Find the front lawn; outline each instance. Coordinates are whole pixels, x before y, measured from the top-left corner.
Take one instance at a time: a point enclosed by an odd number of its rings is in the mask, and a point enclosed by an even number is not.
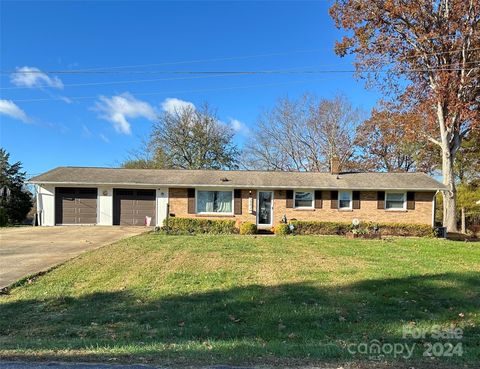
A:
[[[225,363],[236,364],[279,364],[352,363],[369,366],[369,355],[350,353],[361,344],[377,340],[381,343],[415,344],[413,361],[448,366],[476,366],[480,353],[480,244],[428,239],[347,240],[339,237],[166,236],[146,233],[82,255],[32,282],[16,288],[0,298],[0,357],[5,358],[149,362],[180,365]],[[423,359],[424,344],[438,342],[442,345],[462,343],[463,355]],[[442,330],[454,327],[463,329],[463,339],[432,339],[428,334],[438,324]],[[427,329],[427,337],[422,339],[402,339],[402,328],[406,326]],[[392,363],[406,361],[387,354],[383,360]]]

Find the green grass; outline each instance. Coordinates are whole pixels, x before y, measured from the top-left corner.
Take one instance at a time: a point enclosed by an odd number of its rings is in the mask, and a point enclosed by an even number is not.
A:
[[[7,358],[77,360],[110,360],[185,365],[196,363],[266,364],[285,363],[368,362],[367,356],[349,354],[347,346],[377,339],[384,343],[418,343],[413,361],[425,362],[420,347],[428,339],[416,341],[402,339],[402,326],[411,324],[428,329],[437,324],[444,328],[455,326],[463,329],[463,356],[430,360],[435,365],[476,365],[480,356],[480,244],[430,239],[349,240],[339,237],[296,236],[292,237],[210,236],[167,236],[148,234],[127,239],[88,253],[70,261],[32,282],[15,288],[8,295],[0,296],[0,357]],[[387,356],[386,362],[397,362],[393,357]]]

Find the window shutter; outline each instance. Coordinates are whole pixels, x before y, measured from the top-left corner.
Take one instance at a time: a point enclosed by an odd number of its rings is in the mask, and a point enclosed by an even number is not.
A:
[[[415,210],[415,192],[407,192],[407,210]]]
[[[195,189],[193,188],[189,188],[187,189],[188,201],[188,214],[194,214],[196,213],[195,198]]]
[[[338,191],[331,191],[331,209],[338,209]]]
[[[294,191],[292,190],[287,190],[286,193],[286,208],[293,208],[293,202]]]
[[[242,213],[242,191],[239,189],[235,189],[234,192],[234,214],[237,215],[241,215]]]
[[[385,209],[385,192],[383,191],[378,191],[377,194],[377,209]]]
[[[353,199],[352,208],[355,209],[360,209],[360,191],[353,191],[352,194],[352,201]]]
[[[323,205],[322,195],[322,191],[315,191],[314,195],[315,197],[315,203],[314,205],[315,209],[321,209]]]

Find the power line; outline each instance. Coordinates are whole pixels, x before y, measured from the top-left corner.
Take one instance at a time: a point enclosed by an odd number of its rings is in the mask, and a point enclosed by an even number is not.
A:
[[[75,84],[63,84],[63,87],[73,87],[90,86],[101,85],[135,83],[152,82],[163,81],[186,80],[199,79],[219,77],[227,76],[231,76],[233,73],[220,73],[215,75],[204,75],[189,77],[162,78],[154,79],[144,79],[134,80],[114,81],[92,82],[79,83]],[[28,89],[32,87],[27,86],[17,86],[15,87],[0,87],[0,90],[7,90]],[[310,67],[297,67],[295,68],[283,69],[271,70],[271,72],[278,72],[300,70],[304,68],[312,68]],[[247,72],[243,73],[237,73],[240,75],[250,75],[255,73],[253,72]],[[325,64],[322,66],[334,66],[338,64]],[[49,87],[48,85],[44,85],[38,87]]]
[[[262,84],[239,86],[224,87],[207,89],[197,89],[189,90],[171,91],[155,92],[139,93],[135,93],[136,96],[144,96],[168,94],[193,93],[196,92],[205,92],[229,90],[249,88],[273,86],[295,83],[305,83],[334,78],[338,78],[338,76],[334,77],[312,80],[302,80],[283,82],[266,84]],[[38,99],[16,99],[15,102],[36,102],[60,100],[60,98],[56,99],[40,98]],[[93,96],[85,96],[71,97],[67,96],[68,99],[73,100],[95,99],[99,97],[98,94]],[[337,71],[319,71],[325,73],[330,73],[334,72],[343,73],[350,73],[355,72],[354,70],[344,71],[335,70]],[[463,69],[458,68],[452,68],[450,69],[440,69],[440,71],[459,71]],[[422,70],[411,70],[408,72],[425,72],[431,69],[424,69]],[[480,67],[475,67],[467,70],[473,70],[480,69]],[[378,72],[389,72],[384,70]],[[363,71],[363,73],[368,73],[368,71]],[[377,72],[372,70],[369,72]]]
[[[226,57],[221,57],[202,59],[198,59],[178,61],[171,62],[155,63],[146,64],[128,65],[121,66],[99,67],[53,71],[25,71],[25,72],[16,70],[14,71],[0,71],[1,74],[43,73],[55,73],[59,74],[80,73],[89,73],[104,72],[112,70],[145,67],[161,66],[174,65],[191,64],[208,62],[225,61],[239,60],[253,58],[257,58],[273,56],[282,56],[300,53],[311,53],[320,51],[323,49],[310,49],[308,50],[295,50],[283,52],[278,52],[246,55]]]
[[[178,94],[189,93],[206,92],[221,91],[241,89],[255,88],[262,87],[267,87],[291,84],[317,82],[331,79],[338,78],[338,76],[325,78],[291,81],[273,83],[261,84],[256,84],[240,86],[233,86],[214,88],[185,90],[167,91],[148,92],[142,93],[134,93],[135,96],[149,96],[169,94]],[[60,98],[56,99],[48,98],[40,98],[38,99],[16,99],[15,102],[36,102],[53,101],[60,100]],[[67,97],[72,100],[83,100],[96,99],[100,96],[98,95]]]
[[[123,66],[105,67],[92,68],[72,70],[33,70],[23,71],[17,70],[11,71],[0,71],[0,74],[123,74],[127,73],[138,74],[150,74],[154,73],[177,74],[220,73],[253,73],[248,71],[235,71],[231,72],[223,71],[188,71],[174,70],[170,71],[166,70],[160,71],[155,71],[137,70],[131,71],[122,69],[152,66],[173,65],[186,64],[212,61],[216,61],[242,59],[258,57],[288,55],[292,53],[307,52],[319,51],[320,49],[315,50],[301,50],[282,53],[261,54],[255,55],[241,56],[222,58],[200,59],[187,61],[169,62],[165,63],[147,64]],[[430,56],[447,54],[460,52],[464,49],[457,49],[459,50],[454,50],[408,56],[400,59],[403,60],[420,56],[426,55]],[[468,51],[473,51],[480,50],[480,48],[473,48]],[[339,64],[331,64],[335,66]]]
[[[177,71],[163,72],[163,73],[186,74],[198,74],[197,76],[191,77],[168,78],[148,79],[98,82],[92,82],[73,84],[65,84],[64,87],[71,87],[92,86],[103,85],[124,84],[143,83],[163,81],[188,80],[233,76],[256,75],[276,75],[309,74],[346,73],[354,73],[358,70],[349,69],[345,70],[297,70],[293,69],[281,70],[240,71]],[[458,68],[456,63],[436,68],[414,69],[404,69],[399,71],[410,72],[444,71],[459,71],[464,69],[462,68]],[[0,87],[0,90],[13,90],[31,88],[26,86],[19,87]],[[372,73],[379,72],[384,73],[389,71],[387,70],[365,70],[360,73]],[[480,64],[480,61],[471,61],[464,64]],[[471,68],[467,68],[467,70],[476,69],[475,67]],[[40,86],[44,88],[49,86]]]
[[[166,78],[147,79],[133,80],[115,81],[93,82],[82,83],[72,84],[63,84],[63,87],[73,87],[92,86],[103,85],[124,84],[143,83],[163,81],[187,80],[198,79],[212,78],[217,77],[230,76],[230,74],[220,74],[216,75],[206,75],[190,77]],[[0,90],[10,90],[25,89],[29,89],[32,87],[24,86],[20,86],[16,87],[0,87]],[[48,87],[47,85],[39,87]]]
[[[261,54],[246,55],[240,56],[225,57],[221,57],[205,59],[197,59],[182,61],[168,62],[148,64],[129,65],[123,66],[104,67],[88,68],[84,68],[78,71],[91,71],[109,69],[122,69],[144,67],[158,66],[173,65],[190,64],[208,62],[223,61],[240,60],[244,59],[265,57],[274,56],[281,56],[293,54],[298,53],[310,53],[314,52],[321,51],[321,49],[311,49],[309,50],[295,50],[284,52],[277,52]]]

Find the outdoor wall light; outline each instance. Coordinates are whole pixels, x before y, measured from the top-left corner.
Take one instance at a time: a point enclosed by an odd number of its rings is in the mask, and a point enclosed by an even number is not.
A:
[[[108,195],[108,191],[106,190],[104,190],[103,193],[104,196],[107,196]]]

